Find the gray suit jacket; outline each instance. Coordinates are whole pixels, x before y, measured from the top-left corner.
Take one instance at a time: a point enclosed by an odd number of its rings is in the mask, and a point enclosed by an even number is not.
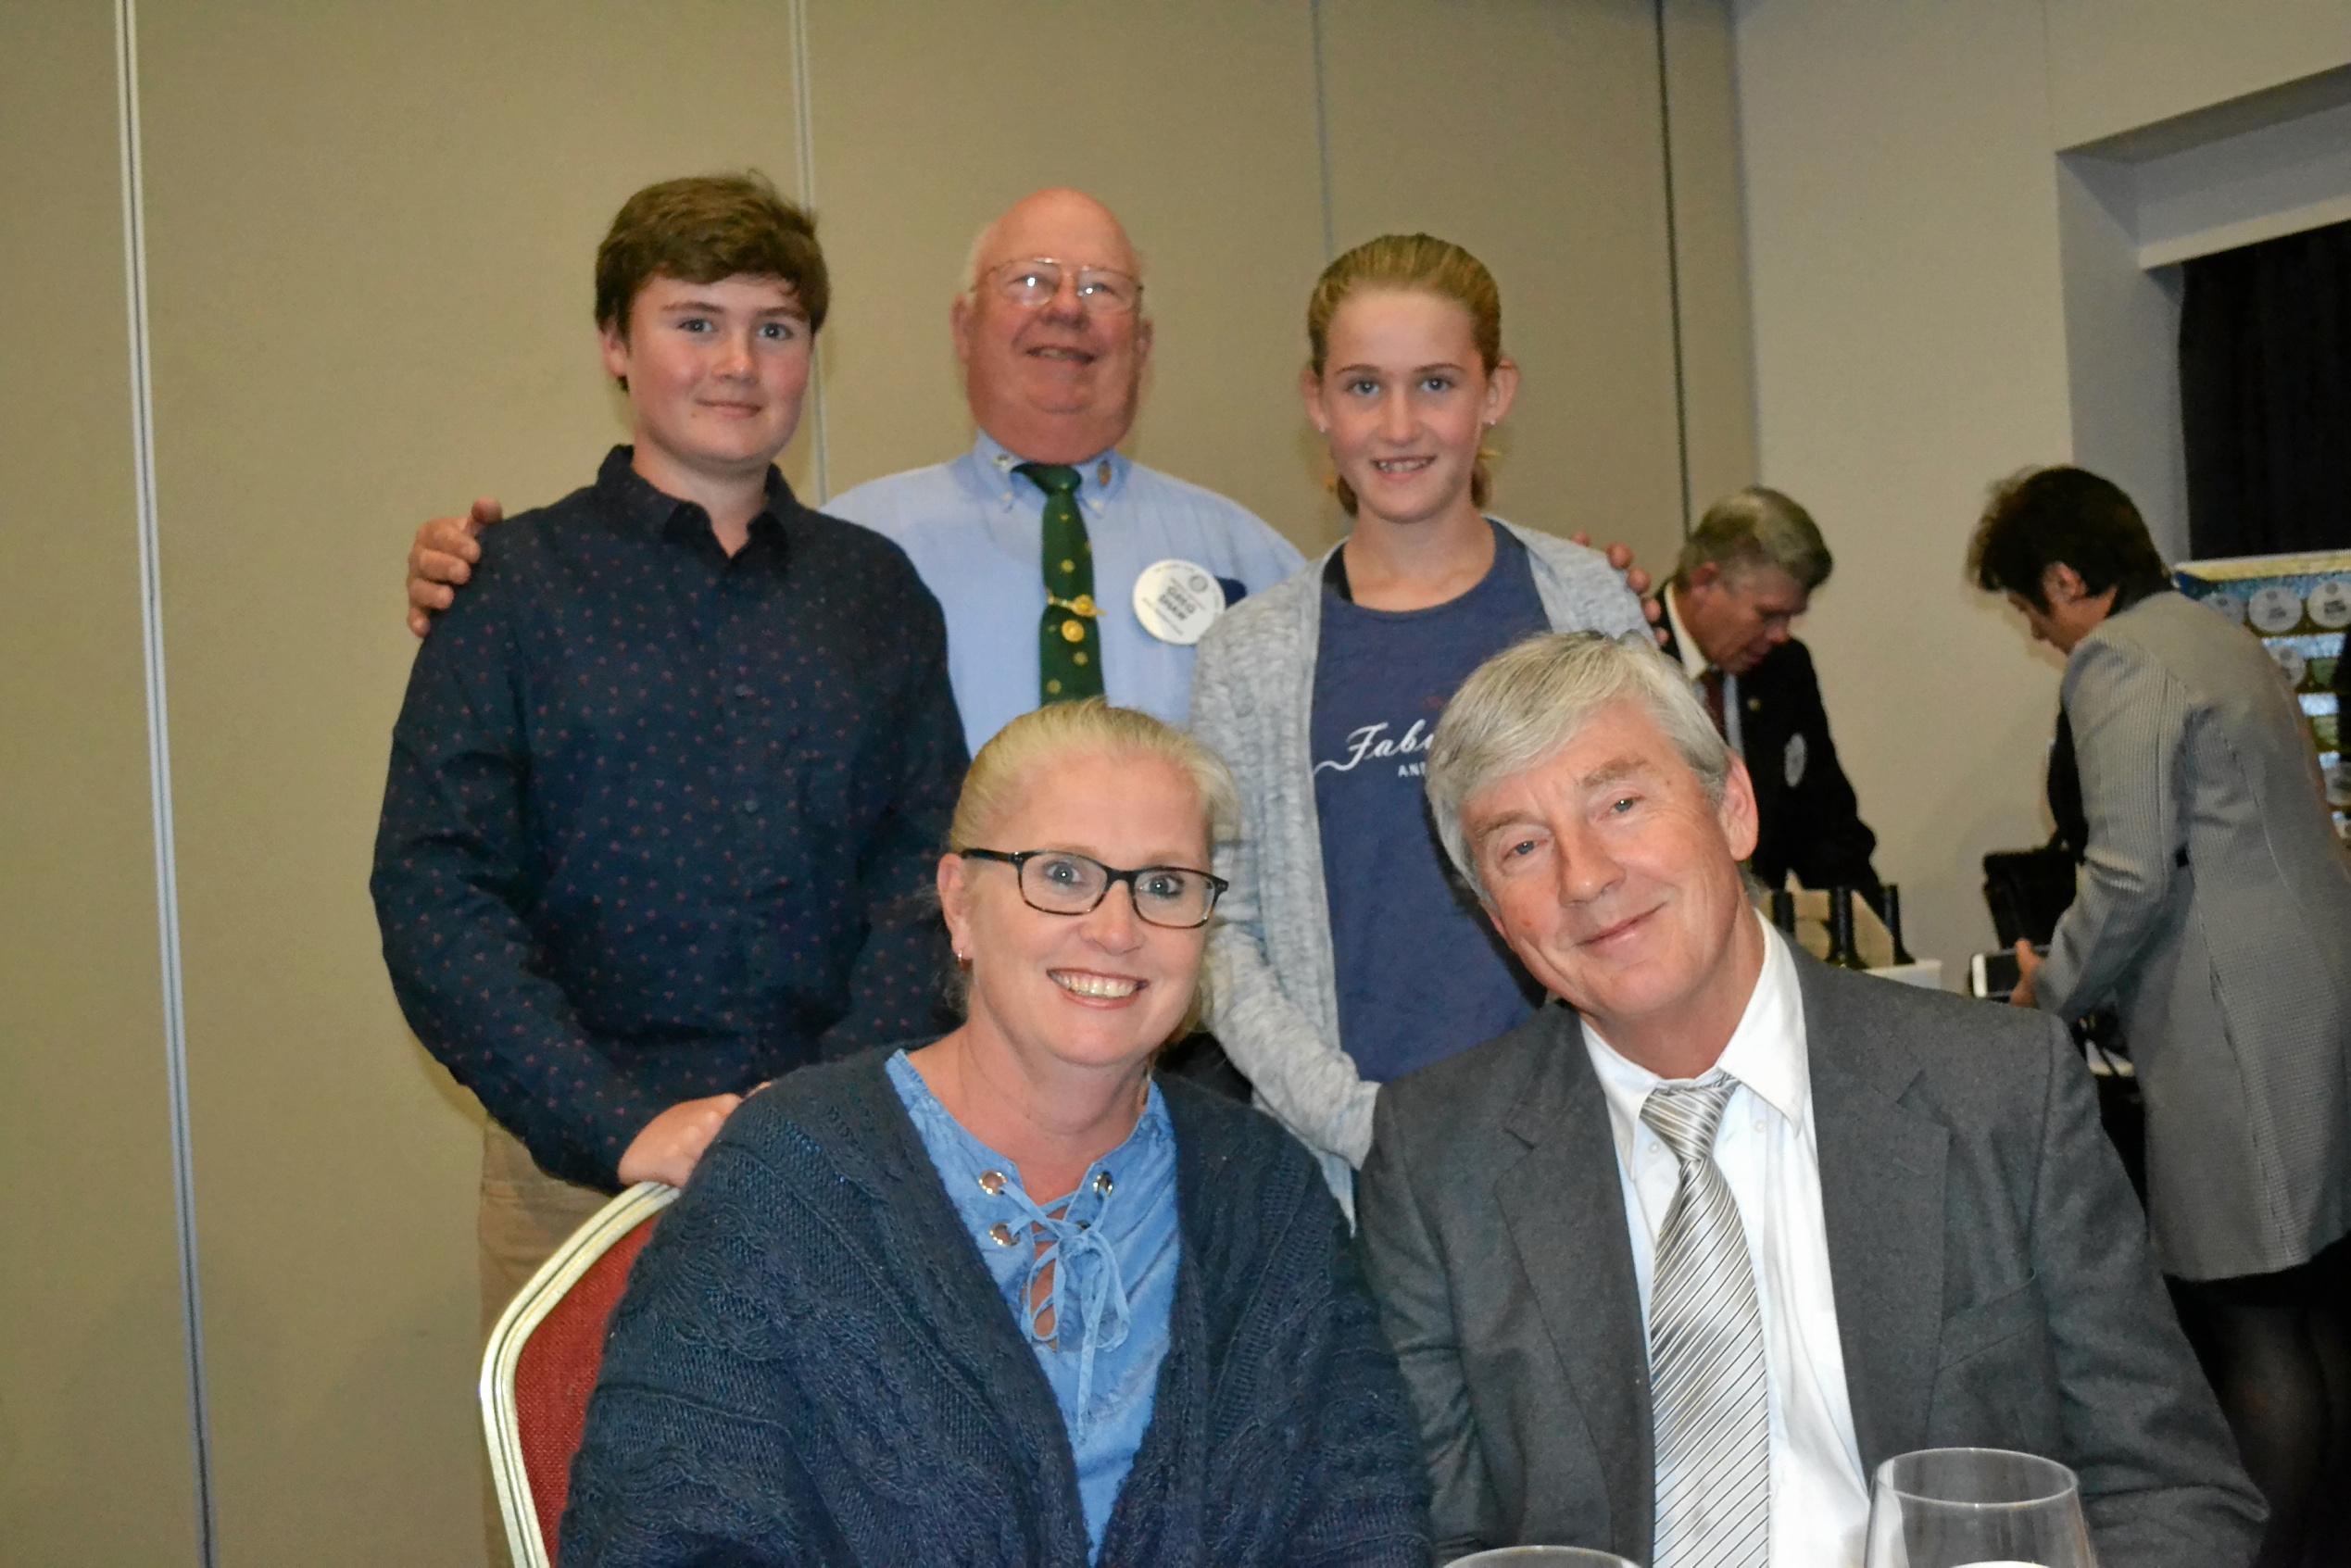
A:
[[[2168,1272],[2194,1280],[2273,1272],[2306,1261],[2351,1226],[2351,870],[2335,838],[2295,703],[2257,641],[2206,608],[2167,591],[2109,618],[2072,650],[2062,691],[2078,753],[2089,841],[2077,900],[2060,922],[2036,985],[2040,1006],[2069,1018],[2114,997],[2134,1057],[2147,1117],[2148,1204],[2157,1252]]]
[[[2251,1561],[2263,1511],[2155,1274],[2139,1211],[2097,1121],[2090,1079],[2061,1027],[2048,1019],[1829,970],[1798,954],[1838,1329],[1864,1474],[1894,1454],[1934,1446],[1992,1446],[2040,1452],[2078,1471],[2095,1546],[2106,1562],[2133,1568],[2220,1568]],[[1507,1035],[1386,1086],[1359,1192],[1360,1239],[1388,1333],[1403,1366],[1432,1469],[1439,1553],[1515,1542],[1569,1542],[1650,1561],[1653,1521],[1653,1443],[1643,1326],[1608,1113],[1573,1010],[1555,1003]]]

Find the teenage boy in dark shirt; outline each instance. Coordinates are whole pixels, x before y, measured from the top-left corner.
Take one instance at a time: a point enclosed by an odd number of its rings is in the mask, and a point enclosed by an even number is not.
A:
[[[493,1318],[564,1235],[617,1187],[647,1178],[681,1185],[743,1093],[820,1055],[926,1031],[945,949],[924,903],[966,757],[946,673],[941,613],[897,546],[800,506],[773,464],[796,430],[829,289],[811,220],[756,175],[675,180],[641,190],[622,207],[596,258],[596,307],[604,366],[627,392],[634,438],[608,455],[593,484],[485,538],[473,585],[420,650],[396,726],[371,884],[395,992],[417,1035],[489,1111],[482,1214],[484,1315]]]

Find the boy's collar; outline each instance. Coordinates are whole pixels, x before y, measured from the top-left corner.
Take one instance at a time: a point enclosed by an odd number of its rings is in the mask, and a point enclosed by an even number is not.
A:
[[[633,466],[634,447],[624,443],[610,449],[599,469],[597,484],[599,495],[627,522],[665,537],[708,535],[710,527],[708,513],[699,504],[664,492],[637,473]],[[777,467],[771,462],[762,480],[766,504],[763,514],[783,523],[798,510],[798,500]]]

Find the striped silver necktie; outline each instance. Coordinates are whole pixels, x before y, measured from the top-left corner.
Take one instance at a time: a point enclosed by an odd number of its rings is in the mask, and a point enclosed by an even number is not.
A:
[[[1664,1085],[1648,1094],[1640,1114],[1679,1162],[1679,1184],[1657,1239],[1649,1322],[1655,1454],[1655,1534],[1653,1568],[1766,1568],[1769,1547],[1769,1411],[1763,1328],[1756,1286],[1735,1199],[1712,1156],[1714,1139],[1737,1081],[1719,1075],[1693,1085]]]

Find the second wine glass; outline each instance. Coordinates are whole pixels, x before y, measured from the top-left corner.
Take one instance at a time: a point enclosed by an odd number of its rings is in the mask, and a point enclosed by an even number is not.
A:
[[[1899,1455],[1879,1465],[1873,1488],[1865,1568],[2097,1568],[2080,1503],[2077,1478],[2066,1466],[2037,1456],[1991,1449],[1943,1449]]]

